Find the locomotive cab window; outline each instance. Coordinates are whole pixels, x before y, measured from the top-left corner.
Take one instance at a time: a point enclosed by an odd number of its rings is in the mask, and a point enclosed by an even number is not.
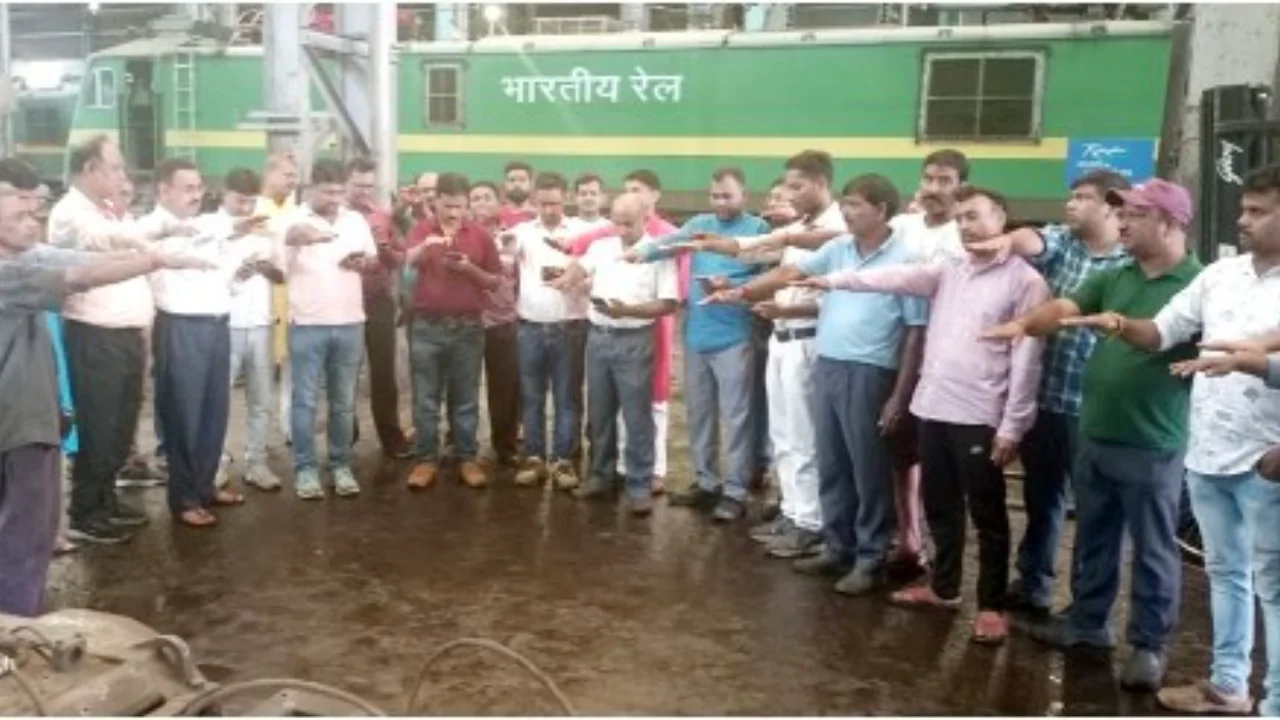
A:
[[[113,109],[116,105],[117,86],[115,69],[107,67],[99,67],[92,70],[87,77],[87,81],[84,85],[85,98],[88,107],[95,109]]]
[[[989,53],[929,53],[925,55],[919,133],[920,140],[1019,141],[1039,140],[1044,58],[1040,52],[994,52]]]
[[[456,63],[427,63],[423,65],[424,89],[424,121],[426,126],[461,126],[463,120],[462,66]]]

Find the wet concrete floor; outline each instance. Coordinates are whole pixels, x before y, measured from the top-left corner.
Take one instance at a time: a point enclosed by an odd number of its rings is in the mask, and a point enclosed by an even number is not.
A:
[[[504,477],[482,492],[462,487],[452,477],[422,494],[409,494],[401,483],[410,466],[381,459],[364,399],[357,471],[365,490],[358,499],[303,503],[287,493],[269,495],[250,490],[248,505],[220,513],[222,523],[214,530],[190,530],[170,523],[160,490],[135,491],[154,520],[130,545],[87,549],[56,562],[51,600],[54,607],[87,607],[128,615],[161,631],[185,637],[214,680],[291,676],[330,683],[401,713],[424,658],[444,642],[467,635],[495,639],[523,652],[560,684],[582,714],[882,714],[1147,715],[1158,711],[1151,697],[1120,692],[1107,659],[1064,657],[1017,635],[1001,649],[980,648],[967,642],[972,602],[957,617],[893,609],[881,598],[841,598],[824,582],[795,575],[784,561],[769,559],[745,535],[746,526],[716,527],[688,510],[660,505],[650,519],[633,519],[613,505],[587,505],[563,495],[515,487]],[[464,649],[434,667],[416,711],[425,714],[555,714],[559,709],[538,685],[505,660]],[[1198,679],[1208,662],[1207,584],[1199,570],[1187,569],[1181,627],[1170,653],[1171,681]],[[682,410],[672,406],[671,485],[680,485],[689,476]],[[238,396],[232,414],[232,437],[243,436],[243,401]],[[288,457],[277,448],[271,465],[287,478]],[[972,599],[975,561],[971,539],[966,595]],[[1118,667],[1128,652],[1120,649],[1110,661]],[[1022,518],[1014,512],[1016,538]]]

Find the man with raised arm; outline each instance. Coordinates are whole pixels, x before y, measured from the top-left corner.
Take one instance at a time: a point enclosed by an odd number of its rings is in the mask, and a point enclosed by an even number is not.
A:
[[[857,489],[846,490],[842,485],[823,499],[821,462],[820,451],[815,445],[815,392],[814,367],[819,353],[814,346],[824,342],[817,292],[784,286],[798,265],[814,255],[814,250],[788,246],[783,252],[756,258],[782,261],[783,265],[738,289],[717,291],[708,302],[774,299],[756,304],[753,312],[773,322],[774,333],[770,342],[766,380],[770,438],[781,497],[780,516],[751,529],[751,537],[767,546],[777,544],[780,556],[798,558],[797,570],[824,575],[848,573],[848,559],[839,555],[853,547],[834,547],[814,558],[809,558],[828,513],[837,512],[843,517],[857,501]],[[833,161],[827,152],[808,149],[788,159],[784,179],[799,219],[789,227],[794,230],[811,226],[831,237],[847,232],[847,221],[832,194]],[[737,239],[719,235],[703,235],[694,241],[695,249],[719,252],[736,246]],[[838,530],[853,533],[853,528],[841,522]],[[879,518],[873,507],[869,509],[870,516]],[[799,553],[788,550],[803,547]]]
[[[716,288],[742,285],[757,274],[757,268],[715,253],[696,252],[690,257],[691,273],[682,294],[688,299],[684,322],[685,398],[694,476],[692,485],[669,496],[670,504],[696,506],[711,513],[713,519],[724,523],[743,515],[755,462],[750,413],[754,355],[751,345],[752,315],[747,307],[702,305],[701,299]],[[709,195],[713,212],[696,215],[676,232],[631,252],[637,260],[669,259],[677,245],[705,232],[728,236],[758,234],[768,227],[761,218],[745,213],[745,177],[738,168],[721,168],[712,174]],[[728,467],[725,476],[719,473],[719,450],[723,425]]]
[[[64,312],[65,347],[72,389],[79,414],[80,448],[73,465],[69,536],[80,541],[111,544],[128,540],[132,529],[146,523],[145,515],[117,501],[115,479],[129,457],[144,394],[146,337],[155,315],[152,289],[145,277],[132,276],[127,280],[68,296]],[[53,246],[86,251],[148,250],[153,241],[170,234],[187,232],[178,227],[122,219],[118,201],[127,178],[125,162],[116,143],[101,135],[72,150],[69,165],[73,179],[72,186],[51,211],[48,228],[49,241]]]
[[[205,262],[154,251],[73,251],[39,244],[39,227],[35,219],[40,181],[38,174],[23,163],[11,159],[0,161],[0,396],[5,399],[0,405],[0,613],[34,617],[40,613],[49,564],[53,556],[61,511],[60,446],[63,434],[54,351],[44,313],[59,308],[71,294],[124,282],[163,268],[206,268]],[[118,428],[125,453],[133,425]],[[76,164],[83,175],[84,161]]]
[[[1009,593],[1010,610],[1025,612],[1036,618],[1047,616],[1052,604],[1055,559],[1067,505],[1068,484],[1077,447],[1083,370],[1097,342],[1097,334],[1084,329],[1066,328],[1045,338],[1045,367],[1038,396],[1039,408],[1036,421],[1020,446],[1020,456],[1026,475],[1022,484],[1027,524],[1017,554],[1018,578],[1011,583]],[[985,245],[987,249],[1018,254],[1030,261],[1044,276],[1055,298],[1070,297],[1088,277],[1102,270],[1131,262],[1128,253],[1120,241],[1118,212],[1105,201],[1108,192],[1129,188],[1129,183],[1119,174],[1101,169],[1081,176],[1073,182],[1065,208],[1066,223],[1037,229],[1022,228],[996,238]]]
[[[1120,239],[1133,261],[1094,273],[1071,294],[1045,304],[1024,317],[988,330],[986,336],[1001,343],[1026,336],[1045,337],[1064,327],[1090,327],[1104,332],[1083,369],[1078,450],[1072,476],[1076,501],[1076,575],[1069,612],[1031,630],[1032,639],[1060,648],[1111,648],[1114,644],[1108,619],[1119,587],[1119,573],[1126,527],[1133,541],[1133,578],[1126,640],[1134,649],[1121,674],[1122,687],[1151,690],[1159,687],[1165,668],[1164,653],[1178,618],[1181,564],[1174,536],[1184,475],[1183,458],[1187,442],[1188,382],[1170,373],[1169,365],[1194,355],[1194,347],[1179,341],[1163,345],[1149,336],[1151,318],[1194,281],[1202,266],[1186,250],[1186,229],[1193,215],[1187,190],[1166,181],[1153,180],[1129,190],[1110,192],[1106,199],[1119,208]],[[1142,350],[1125,342],[1143,332]]]
[[[1003,469],[1015,457],[1017,444],[1032,425],[1036,411],[1035,394],[1040,379],[1042,342],[1023,337],[1001,346],[983,342],[979,333],[989,324],[1018,317],[1050,297],[1046,283],[1022,258],[977,248],[978,243],[1003,233],[1007,217],[1006,202],[997,192],[968,186],[956,194],[958,224],[968,257],[874,269],[849,269],[807,281],[815,286],[856,291],[898,293],[932,300],[921,375],[910,409],[919,420],[924,506],[937,550],[931,581],[893,594],[891,600],[900,605],[954,609],[959,608],[967,513],[976,527],[979,544],[978,615],[971,628],[974,642],[1000,644],[1009,632],[1003,602],[1008,583],[1009,527]]]
[[[835,590],[850,595],[866,594],[881,584],[891,531],[893,454],[889,441],[900,429],[915,382],[928,304],[921,300],[874,293],[832,292],[820,298],[816,288],[786,287],[806,277],[848,268],[898,266],[912,259],[887,224],[897,209],[898,195],[891,182],[879,175],[863,175],[845,184],[840,203],[828,206],[841,214],[838,222],[824,210],[816,216],[826,226],[847,222],[853,233],[830,241],[817,252],[788,248],[783,265],[742,287],[718,291],[707,302],[751,301],[774,294],[776,306],[765,313],[779,317],[801,315],[807,301],[818,322],[800,357],[795,357],[784,339],[790,329],[782,325],[770,350],[770,419],[783,499],[782,532],[768,544],[772,555],[786,557],[822,551],[794,562],[797,572],[839,578]],[[812,217],[816,203],[804,181],[824,183],[828,166],[811,150],[789,162],[788,180],[797,190],[797,210]],[[807,553],[788,553],[792,522],[808,545]],[[794,454],[800,440],[817,447],[808,458]],[[782,290],[805,290],[806,295],[783,295]],[[817,477],[795,472],[811,468]],[[803,425],[804,433],[785,423]]]

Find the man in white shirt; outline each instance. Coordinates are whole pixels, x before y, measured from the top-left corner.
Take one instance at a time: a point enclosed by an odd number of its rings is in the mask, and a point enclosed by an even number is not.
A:
[[[324,158],[313,165],[307,203],[288,221],[279,263],[287,278],[290,316],[288,353],[292,378],[291,420],[296,494],[303,499],[323,499],[326,494],[319,480],[315,450],[315,417],[322,376],[326,378],[329,414],[328,431],[328,454],[336,494],[343,497],[358,495],[360,489],[351,469],[356,387],[364,346],[364,313],[362,273],[378,262],[376,246],[368,222],[358,213],[342,206],[345,190],[343,165]]]
[[[606,213],[608,200],[603,188],[603,182],[600,176],[594,173],[584,173],[575,179],[574,184],[575,202],[577,213],[576,218],[580,224],[583,232],[610,225],[611,221]]]
[[[512,228],[519,265],[519,292],[517,296],[519,371],[523,429],[523,462],[515,477],[517,485],[533,486],[549,475],[557,488],[567,490],[579,486],[578,469],[571,461],[581,430],[574,402],[571,324],[586,318],[588,300],[583,292],[561,292],[546,284],[562,274],[570,261],[569,255],[545,242],[546,238],[569,238],[581,230],[581,224],[563,214],[567,181],[557,173],[540,173],[535,181],[534,202],[540,217]],[[551,446],[547,444],[545,410],[548,389],[552,393],[555,411]]]
[[[272,374],[274,359],[272,350],[273,316],[272,298],[274,287],[283,283],[283,275],[275,264],[275,245],[273,236],[255,227],[256,232],[240,237],[228,248],[235,271],[230,287],[230,377],[233,381],[243,370],[246,378],[247,417],[246,421],[243,482],[263,490],[278,490],[282,483],[266,464],[266,450],[273,393]],[[231,171],[223,182],[223,206],[207,220],[221,226],[225,235],[232,234],[236,221],[263,216],[254,215],[256,197],[261,193],[261,181],[252,170],[240,168]],[[229,460],[232,454],[228,451],[223,456]]]
[[[634,515],[648,515],[652,510],[652,483],[655,449],[655,427],[651,404],[655,339],[652,326],[657,318],[674,313],[679,303],[678,278],[674,260],[637,264],[625,261],[625,253],[645,239],[646,209],[639,199],[627,194],[615,200],[611,214],[618,236],[595,242],[578,264],[571,265],[551,286],[570,293],[589,277],[591,286],[590,329],[587,348],[588,413],[591,436],[590,476],[577,495],[588,500],[604,496],[613,490],[618,457],[618,415],[620,409],[630,437],[626,450],[626,490]]]
[[[235,221],[226,226],[215,215],[201,222],[197,220],[204,192],[201,175],[193,162],[185,159],[167,159],[157,169],[157,208],[142,221],[157,227],[182,223],[196,229],[196,236],[168,236],[159,241],[164,251],[198,257],[215,267],[211,270],[163,270],[151,276],[157,312],[152,341],[156,373],[156,402],[162,426],[166,429],[166,453],[169,468],[168,499],[170,511],[180,522],[191,527],[207,527],[218,523],[209,508],[243,503],[242,496],[215,487],[228,423],[230,386],[230,337],[228,322],[231,300],[230,283],[239,264],[233,262],[229,248],[235,237],[248,231],[248,221]]]
[[[67,363],[78,414],[80,449],[73,466],[69,538],[107,544],[125,542],[131,535],[129,528],[146,524],[146,515],[118,503],[114,490],[116,476],[127,460],[138,423],[146,364],[144,331],[151,326],[154,310],[151,286],[143,276],[68,296],[64,310]],[[47,229],[51,245],[87,251],[146,250],[150,241],[173,228],[146,228],[135,222],[121,220],[116,202],[127,176],[124,160],[116,143],[101,135],[72,150],[69,166],[73,179],[72,186],[51,212]]]
[[[958,150],[945,149],[932,152],[923,162],[919,187],[916,198],[921,211],[901,214],[892,219],[889,227],[926,263],[943,257],[964,258],[965,254],[954,215],[956,205],[955,194],[968,180],[970,168],[966,156]]]

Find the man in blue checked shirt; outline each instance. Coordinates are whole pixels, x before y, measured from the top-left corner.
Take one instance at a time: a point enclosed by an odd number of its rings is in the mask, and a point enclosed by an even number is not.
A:
[[[695,482],[688,490],[671,494],[671,504],[705,506],[717,521],[726,522],[742,517],[755,465],[751,411],[754,353],[752,342],[752,314],[746,305],[701,305],[708,289],[740,286],[757,275],[760,268],[727,256],[700,251],[692,255],[684,319],[685,401]],[[767,233],[770,227],[763,219],[743,212],[746,198],[744,174],[738,168],[723,168],[714,172],[709,193],[712,212],[694,216],[680,230],[635,251],[633,260],[648,262],[672,256],[681,246],[701,236],[746,237]],[[723,483],[718,468],[719,428],[723,422],[729,467]]]
[[[1008,608],[1037,616],[1047,616],[1052,600],[1055,556],[1066,508],[1068,481],[1076,453],[1083,369],[1097,341],[1097,334],[1082,328],[1065,329],[1047,338],[1044,354],[1045,366],[1038,398],[1039,412],[1034,426],[1021,443],[1020,454],[1025,472],[1023,487],[1027,524],[1017,557],[1018,578],[1010,585]],[[1115,211],[1105,200],[1109,191],[1129,188],[1128,180],[1111,171],[1097,169],[1074,180],[1065,208],[1066,225],[1049,225],[1039,230],[1023,228],[988,242],[991,249],[1007,249],[1028,259],[1046,278],[1054,298],[1068,297],[1093,273],[1130,262],[1129,254],[1119,245],[1119,223]]]

